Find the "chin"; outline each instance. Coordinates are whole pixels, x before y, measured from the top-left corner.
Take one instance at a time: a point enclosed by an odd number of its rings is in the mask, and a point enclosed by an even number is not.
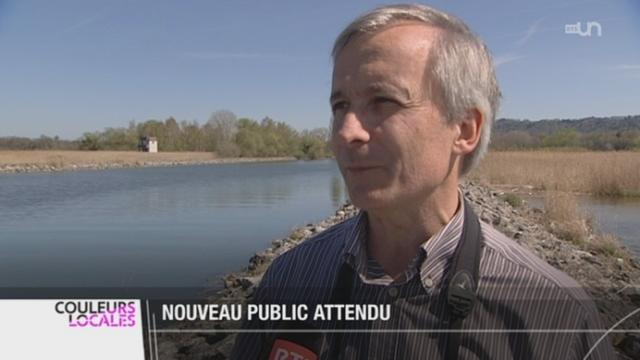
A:
[[[349,190],[349,197],[352,204],[357,207],[364,210],[370,210],[378,208],[382,208],[388,206],[391,202],[390,197],[382,190],[377,189],[375,190],[364,191],[361,189],[356,190]]]

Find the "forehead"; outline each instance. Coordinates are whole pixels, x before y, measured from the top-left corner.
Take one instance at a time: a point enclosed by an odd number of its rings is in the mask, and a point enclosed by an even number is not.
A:
[[[360,34],[353,38],[337,55],[335,59],[333,75],[333,86],[342,85],[346,82],[351,83],[358,80],[377,81],[389,81],[405,79],[421,80],[427,63],[430,49],[440,34],[441,30],[415,22],[407,22],[389,26],[372,34]]]

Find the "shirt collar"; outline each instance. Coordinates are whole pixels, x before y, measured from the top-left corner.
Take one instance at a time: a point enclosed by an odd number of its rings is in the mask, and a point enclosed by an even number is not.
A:
[[[344,260],[349,264],[359,273],[364,273],[366,264],[366,241],[368,222],[368,217],[365,211],[360,211],[356,216],[353,225],[347,233],[345,244],[345,255]]]
[[[422,283],[425,288],[431,287],[441,279],[449,259],[452,257],[461,234],[464,221],[464,204],[462,191],[458,188],[458,207],[453,217],[435,234],[421,244],[422,254],[415,254],[423,259],[422,263],[411,262],[412,268],[405,270],[406,281],[418,272],[418,265]],[[367,255],[366,246],[368,222],[367,212],[361,210],[356,216],[346,235],[345,242],[344,260],[358,273],[364,283],[389,285],[394,280],[389,276],[376,279],[372,279],[367,276]]]

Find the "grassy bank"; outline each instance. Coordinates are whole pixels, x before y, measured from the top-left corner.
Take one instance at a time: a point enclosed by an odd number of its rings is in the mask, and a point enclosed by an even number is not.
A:
[[[489,153],[480,166],[471,174],[472,178],[495,185],[531,186],[535,189],[559,191],[580,192],[603,196],[640,196],[640,152],[627,151],[623,152],[559,151],[512,151],[498,152],[494,151]]]

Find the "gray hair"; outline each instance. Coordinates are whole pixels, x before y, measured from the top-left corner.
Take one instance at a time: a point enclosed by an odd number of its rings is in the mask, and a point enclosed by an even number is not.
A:
[[[478,164],[487,151],[492,129],[501,96],[489,50],[479,37],[473,33],[465,23],[453,16],[424,5],[392,5],[377,8],[360,16],[345,28],[336,39],[332,52],[334,63],[341,50],[357,35],[375,33],[391,25],[406,22],[417,22],[441,29],[442,33],[433,45],[429,55],[428,66],[429,83],[426,89],[435,89],[436,103],[448,121],[453,123],[462,122],[474,108],[479,110],[485,120],[481,132],[479,142],[474,151],[464,158],[460,174],[465,175]]]

